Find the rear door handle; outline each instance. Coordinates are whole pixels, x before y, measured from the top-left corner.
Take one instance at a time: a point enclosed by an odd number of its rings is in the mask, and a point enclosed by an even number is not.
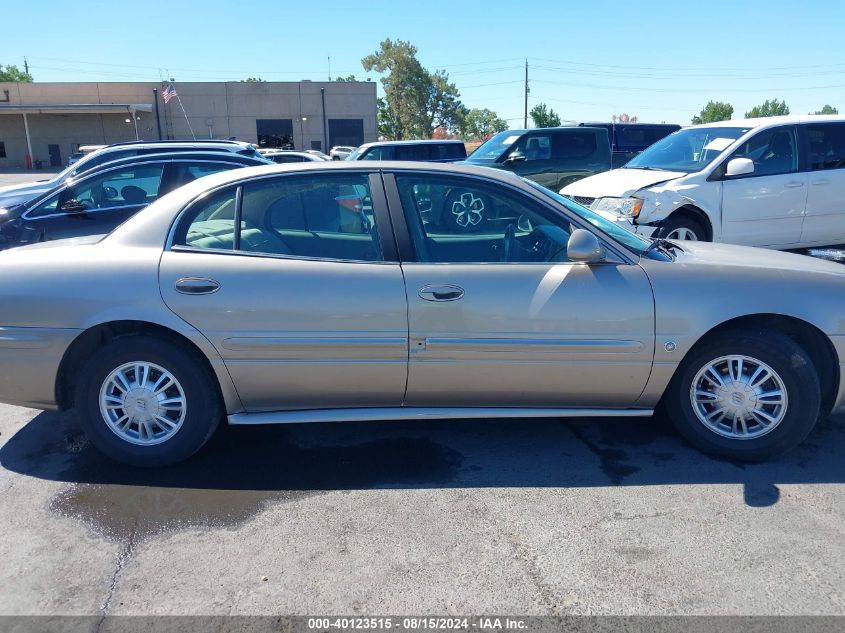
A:
[[[801,187],[804,185],[804,181],[790,181],[785,183],[785,187],[790,188],[794,188]]]
[[[181,278],[175,282],[175,288],[179,293],[196,295],[199,294],[211,294],[219,290],[220,284],[216,280],[205,278]]]
[[[435,302],[445,302],[459,300],[464,296],[464,290],[459,286],[448,284],[450,285],[428,285],[424,286],[419,290],[418,294],[423,300]]]

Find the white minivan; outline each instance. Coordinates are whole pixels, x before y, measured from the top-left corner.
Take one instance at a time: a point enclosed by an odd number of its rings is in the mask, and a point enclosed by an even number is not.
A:
[[[676,239],[701,240],[777,248],[782,249],[845,243],[845,116],[807,115],[724,121],[681,129],[655,143],[621,168],[579,180],[563,188],[560,193],[639,234]]]

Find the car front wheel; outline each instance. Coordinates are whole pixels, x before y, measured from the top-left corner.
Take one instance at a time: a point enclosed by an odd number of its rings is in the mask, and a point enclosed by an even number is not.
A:
[[[761,461],[783,453],[801,443],[812,430],[819,416],[821,401],[819,378],[811,359],[795,341],[780,332],[744,330],[716,334],[695,347],[684,361],[664,398],[667,411],[677,430],[691,443],[706,453],[743,461]]]
[[[701,223],[692,218],[683,215],[681,216],[668,218],[661,226],[658,232],[658,236],[667,239],[691,241],[707,241],[707,233]]]
[[[219,395],[211,372],[183,347],[150,336],[131,336],[116,339],[96,351],[84,366],[77,386],[76,401],[79,423],[96,448],[115,460],[137,466],[151,467],[168,465],[185,459],[201,448],[213,433],[222,414]]]

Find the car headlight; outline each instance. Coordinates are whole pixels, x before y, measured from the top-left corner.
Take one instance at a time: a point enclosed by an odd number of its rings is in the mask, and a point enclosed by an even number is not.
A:
[[[612,213],[621,217],[632,218],[637,218],[643,205],[643,200],[636,198],[618,198],[606,197],[598,200],[591,206],[591,210]]]

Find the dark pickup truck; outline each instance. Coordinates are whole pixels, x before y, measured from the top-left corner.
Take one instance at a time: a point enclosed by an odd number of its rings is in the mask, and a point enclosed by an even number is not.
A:
[[[611,148],[607,131],[602,127],[571,127],[563,127],[505,131],[494,136],[477,148],[465,161],[470,164],[492,167],[512,171],[555,191],[579,179],[611,169]]]

